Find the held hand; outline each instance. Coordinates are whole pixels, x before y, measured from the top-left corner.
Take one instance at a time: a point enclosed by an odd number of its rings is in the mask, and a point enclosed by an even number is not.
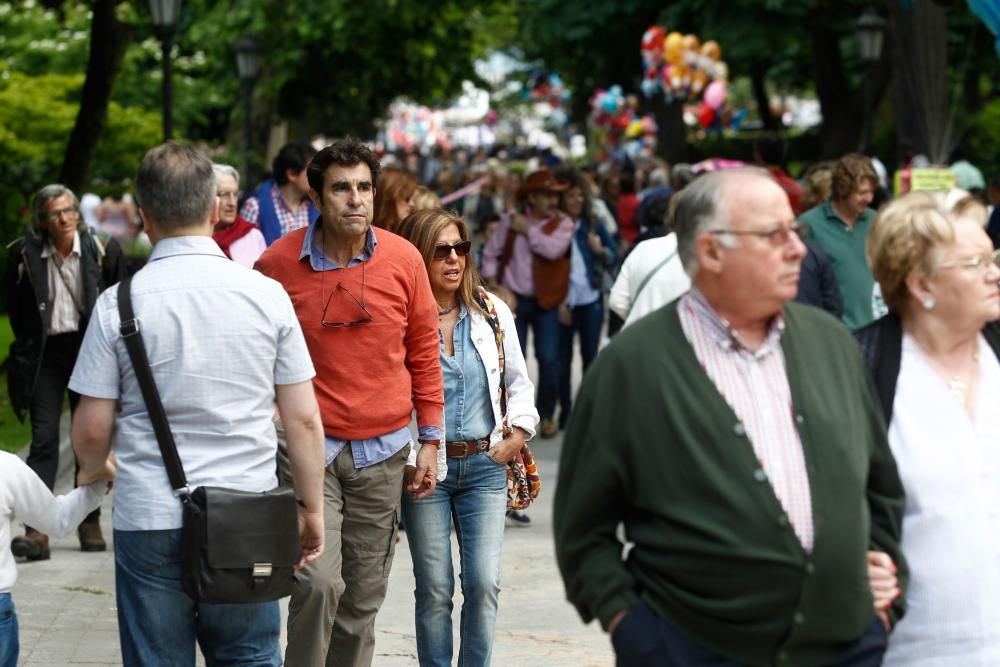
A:
[[[309,512],[302,508],[298,509],[298,519],[301,547],[301,559],[293,568],[297,571],[317,559],[322,553],[324,546],[324,538],[325,532],[323,515],[322,511],[318,512]]]
[[[77,475],[77,486],[86,486],[94,483],[104,481],[109,483],[108,488],[110,491],[110,483],[112,483],[116,475],[116,467],[113,455],[110,455],[100,467],[81,468]]]
[[[525,434],[523,430],[516,426],[510,435],[506,438],[500,441],[491,447],[485,454],[498,463],[505,464],[513,459],[525,444]]]
[[[526,217],[519,213],[513,213],[511,217],[511,224],[510,229],[516,233],[527,234],[529,230],[530,225]]]
[[[416,466],[406,482],[405,489],[415,499],[421,499],[431,494],[436,486],[437,448],[432,446],[422,446],[417,454]],[[409,466],[404,474],[404,480],[409,472]]]
[[[887,553],[875,551],[869,551],[867,555],[867,568],[869,581],[873,597],[875,611],[881,615],[901,593],[896,575],[896,567]]]

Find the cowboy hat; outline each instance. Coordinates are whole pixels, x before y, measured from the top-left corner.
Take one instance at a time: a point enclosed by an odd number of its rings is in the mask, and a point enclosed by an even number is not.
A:
[[[532,192],[542,191],[557,192],[561,192],[569,188],[569,183],[565,181],[557,181],[550,169],[540,169],[529,174],[525,181],[518,189],[516,195],[518,199],[522,199]]]

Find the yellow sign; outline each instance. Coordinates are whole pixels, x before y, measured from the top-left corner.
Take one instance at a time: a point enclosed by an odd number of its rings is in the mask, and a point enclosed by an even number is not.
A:
[[[947,192],[956,186],[956,176],[949,168],[917,168],[915,169],[905,169],[898,171],[894,174],[894,190],[896,195],[912,191],[938,191]]]

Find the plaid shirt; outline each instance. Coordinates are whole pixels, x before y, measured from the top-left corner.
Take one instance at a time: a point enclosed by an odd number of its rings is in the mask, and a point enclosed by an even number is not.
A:
[[[282,195],[279,187],[275,184],[271,189],[271,196],[281,227],[281,236],[285,236],[292,231],[308,225],[310,220],[309,198],[304,198],[295,211],[289,209]],[[240,216],[249,222],[259,227],[258,221],[260,206],[257,196],[250,196],[244,203],[240,211]]]
[[[679,302],[678,313],[684,333],[704,369],[742,424],[763,470],[805,550],[810,552],[815,538],[809,482],[803,450],[794,420],[794,412],[780,339],[785,326],[782,315],[775,316],[765,341],[757,350],[750,350],[739,341],[729,323],[717,315],[700,291],[693,287]]]

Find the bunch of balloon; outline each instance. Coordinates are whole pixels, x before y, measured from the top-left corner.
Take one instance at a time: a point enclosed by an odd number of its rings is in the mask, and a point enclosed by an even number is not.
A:
[[[713,39],[703,43],[693,34],[684,35],[675,31],[669,33],[662,26],[651,26],[643,35],[641,49],[644,66],[644,74],[641,86],[643,93],[648,99],[661,94],[668,103],[676,101],[697,106],[694,113],[703,128],[721,129],[721,120],[728,93],[728,66],[721,59],[721,46]]]
[[[548,73],[537,69],[529,77],[522,90],[522,98],[533,103],[547,105],[548,109],[542,108],[548,126],[554,129],[562,128],[568,121],[568,116],[563,106],[570,98],[570,93],[566,88],[560,76],[554,72]]]

